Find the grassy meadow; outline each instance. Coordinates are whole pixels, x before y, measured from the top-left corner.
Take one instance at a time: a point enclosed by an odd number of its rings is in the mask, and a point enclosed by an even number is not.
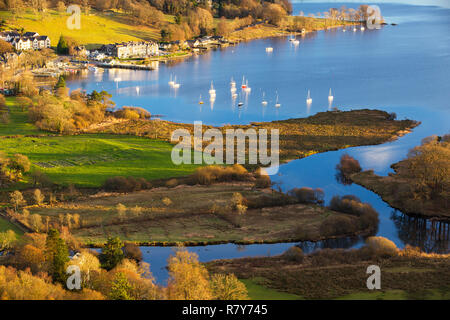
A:
[[[61,136],[23,137],[3,139],[0,150],[8,155],[19,153],[27,156],[32,163],[33,168],[44,172],[52,182],[63,185],[71,184],[81,187],[100,187],[108,177],[117,176],[131,176],[152,179],[185,175],[193,171],[197,167],[193,165],[174,165],[171,160],[172,145],[166,142],[131,136],[100,134],[85,134],[87,135]]]
[[[60,36],[62,34],[73,39],[79,44],[86,45],[88,49],[98,47],[103,44],[126,41],[160,40],[160,30],[157,28],[137,25],[133,23],[132,19],[124,13],[116,12],[111,12],[105,13],[95,10],[91,10],[89,14],[85,14],[82,10],[81,21],[81,29],[77,29],[71,30],[67,28],[66,21],[70,15],[64,12],[63,13],[53,10],[48,10],[47,15],[43,18],[40,14],[36,14],[29,10],[14,19],[10,11],[0,11],[0,19],[5,19],[9,28],[23,28],[27,31],[35,31],[42,35],[47,35],[50,37],[52,46],[56,46]],[[173,17],[168,15],[165,17],[169,22],[173,21]]]
[[[448,272],[450,256],[416,253],[400,253],[396,256],[376,256],[363,251],[336,249],[328,249],[315,252],[304,256],[301,261],[294,261],[283,256],[244,258],[224,260],[216,260],[205,264],[211,273],[233,273],[247,285],[250,297],[258,299],[277,299],[282,298],[315,299],[372,300],[450,300],[450,276]],[[382,274],[381,279],[381,290],[368,290],[366,286],[367,275],[366,271],[368,266],[373,264],[380,266]]]
[[[6,105],[9,111],[10,121],[8,124],[0,123],[0,137],[6,136],[27,135],[34,135],[42,133],[41,131],[28,121],[28,112],[26,109],[22,111],[22,109],[15,104],[15,98],[11,97],[6,97]]]
[[[299,204],[292,198],[281,193],[264,190],[254,189],[252,182],[238,182],[217,184],[206,186],[190,186],[182,185],[172,188],[163,187],[124,194],[103,194],[73,201],[61,202],[52,206],[31,206],[27,208],[32,214],[36,213],[44,217],[49,216],[51,222],[57,222],[60,215],[79,215],[81,224],[70,231],[84,243],[98,245],[104,243],[108,236],[118,236],[123,240],[144,244],[173,244],[179,242],[188,244],[234,242],[245,243],[279,242],[299,240],[315,240],[325,237],[339,236],[341,234],[321,234],[321,226],[324,222],[337,216],[345,216],[356,222],[357,217],[332,211],[322,206]],[[247,202],[248,210],[243,214],[239,214],[231,208],[233,193],[240,192]],[[124,206],[123,212],[118,211],[119,204]]]
[[[37,169],[45,173],[52,182],[63,185],[71,184],[81,187],[100,187],[108,177],[117,176],[131,176],[152,179],[165,178],[186,175],[195,170],[196,165],[174,165],[171,160],[172,145],[167,142],[140,137],[123,135],[103,134],[89,134],[66,136],[53,135],[38,129],[28,121],[27,110],[23,111],[15,105],[15,98],[7,97],[7,105],[10,111],[10,122],[6,124],[0,124],[0,151],[9,156],[19,153],[27,156],[32,163],[32,170]],[[25,176],[23,181],[19,184],[22,188],[27,186],[30,177]]]

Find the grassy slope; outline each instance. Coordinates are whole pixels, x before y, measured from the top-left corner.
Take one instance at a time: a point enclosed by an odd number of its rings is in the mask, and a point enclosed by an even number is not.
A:
[[[81,29],[77,29],[71,30],[67,28],[66,22],[69,15],[65,13],[60,13],[50,9],[48,16],[43,19],[30,11],[20,15],[16,20],[13,20],[10,12],[4,11],[0,11],[0,19],[5,19],[9,27],[14,28],[18,28],[22,27],[27,31],[34,31],[50,37],[52,46],[56,46],[59,38],[61,34],[72,38],[80,44],[88,45],[88,48],[97,47],[102,44],[134,40],[160,40],[160,30],[156,28],[152,28],[138,25],[132,25],[125,15],[121,13],[116,13],[106,14],[92,9],[89,15],[82,13],[81,20]],[[173,16],[166,16],[168,21],[173,21]]]
[[[171,157],[172,145],[166,142],[131,136],[104,134],[91,134],[71,136],[46,136],[45,132],[38,130],[35,126],[28,122],[26,111],[22,112],[14,103],[14,98],[9,97],[6,102],[11,111],[9,124],[0,124],[0,151],[10,155],[20,153],[28,156],[33,164],[33,168],[38,169],[46,173],[53,182],[65,185],[72,184],[85,187],[96,187],[101,185],[108,177],[120,175],[142,177],[149,179],[165,178],[175,176],[185,175],[193,171],[197,167],[193,165],[184,165],[176,166],[172,164]],[[28,135],[38,135],[44,135],[39,137],[24,137]],[[20,137],[1,139],[5,136],[16,136]]]
[[[34,125],[28,122],[28,118],[27,111],[23,111],[15,105],[15,98],[7,97],[6,100],[7,106],[9,110],[10,116],[10,123],[6,124],[0,123],[0,136],[28,135],[40,134],[40,132]]]
[[[29,157],[34,167],[46,173],[53,182],[65,185],[72,184],[84,187],[99,187],[108,177],[120,175],[140,177],[151,179],[185,175],[195,170],[195,165],[174,165],[170,159],[172,146],[166,142],[131,136],[99,134],[88,135],[47,137],[27,137],[8,139],[4,139],[0,147],[0,151],[10,155],[20,153]]]

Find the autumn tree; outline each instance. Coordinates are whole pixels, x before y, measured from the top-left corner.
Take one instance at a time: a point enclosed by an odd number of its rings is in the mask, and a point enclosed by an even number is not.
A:
[[[45,197],[42,193],[40,189],[35,189],[35,191],[33,193],[33,198],[35,202],[38,206],[42,205],[43,201],[44,201]]]
[[[224,274],[214,274],[211,278],[210,282],[212,291],[213,298],[219,300],[245,300],[249,299],[247,290],[245,285],[237,279],[237,277],[233,274],[226,275]]]
[[[7,251],[14,247],[13,246],[17,239],[17,237],[14,231],[12,230],[7,230],[7,231],[0,233],[0,252],[3,251]]]
[[[9,43],[1,39],[0,40],[0,54],[2,55],[9,52],[13,52],[14,50],[13,46]]]
[[[168,268],[170,276],[168,286],[168,298],[175,300],[210,300],[213,296],[209,284],[208,278],[209,278],[208,272],[204,266],[199,263],[197,254],[186,251],[188,250],[181,249],[176,252],[175,256],[170,256],[168,263]]]
[[[230,35],[230,34],[233,30],[232,25],[223,17],[221,17],[216,30],[217,35],[223,36],[226,37]]]
[[[111,290],[109,294],[109,298],[113,300],[133,300],[132,295],[131,297],[131,292],[133,288],[131,284],[129,282],[125,274],[121,272],[117,272],[116,276],[112,285]]]
[[[98,258],[93,254],[87,250],[83,250],[75,257],[68,263],[71,265],[77,265],[80,269],[82,279],[81,280],[82,287],[87,287],[91,285],[91,274],[94,272],[100,272],[100,262]]]
[[[10,194],[10,202],[14,207],[16,213],[18,209],[21,206],[26,205],[26,202],[21,192],[17,190],[11,193]]]
[[[23,111],[29,107],[32,106],[33,103],[31,99],[25,96],[20,96],[16,98],[16,102],[20,107],[22,111]]]

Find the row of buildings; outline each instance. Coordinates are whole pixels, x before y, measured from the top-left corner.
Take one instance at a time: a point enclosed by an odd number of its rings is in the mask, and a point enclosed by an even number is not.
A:
[[[142,58],[159,55],[159,47],[158,43],[152,41],[148,42],[141,41],[141,42],[134,41],[125,42],[112,44],[103,45],[100,51],[110,56],[116,57],[120,59],[133,58]]]
[[[38,50],[46,48],[50,48],[51,44],[50,37],[43,35],[42,36],[35,32],[27,32],[22,35],[17,32],[13,31],[8,31],[6,32],[0,32],[0,39],[10,43],[17,51],[32,50]]]
[[[193,49],[206,48],[210,46],[223,44],[227,42],[222,36],[206,36],[195,40],[181,41],[177,41],[158,43],[150,41],[133,41],[118,43],[103,45],[98,51],[88,52],[82,48],[78,51],[89,57],[94,58],[101,59],[107,56],[123,59],[134,58],[143,58],[162,55],[164,51],[170,51],[175,46],[181,49]]]

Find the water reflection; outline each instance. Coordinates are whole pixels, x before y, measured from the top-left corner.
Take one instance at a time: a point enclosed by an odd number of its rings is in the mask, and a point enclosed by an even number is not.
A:
[[[419,247],[426,252],[449,253],[450,227],[450,223],[421,218],[419,217],[409,216],[398,211],[394,210],[391,215],[391,217],[398,230],[398,236],[405,242],[415,247]]]

